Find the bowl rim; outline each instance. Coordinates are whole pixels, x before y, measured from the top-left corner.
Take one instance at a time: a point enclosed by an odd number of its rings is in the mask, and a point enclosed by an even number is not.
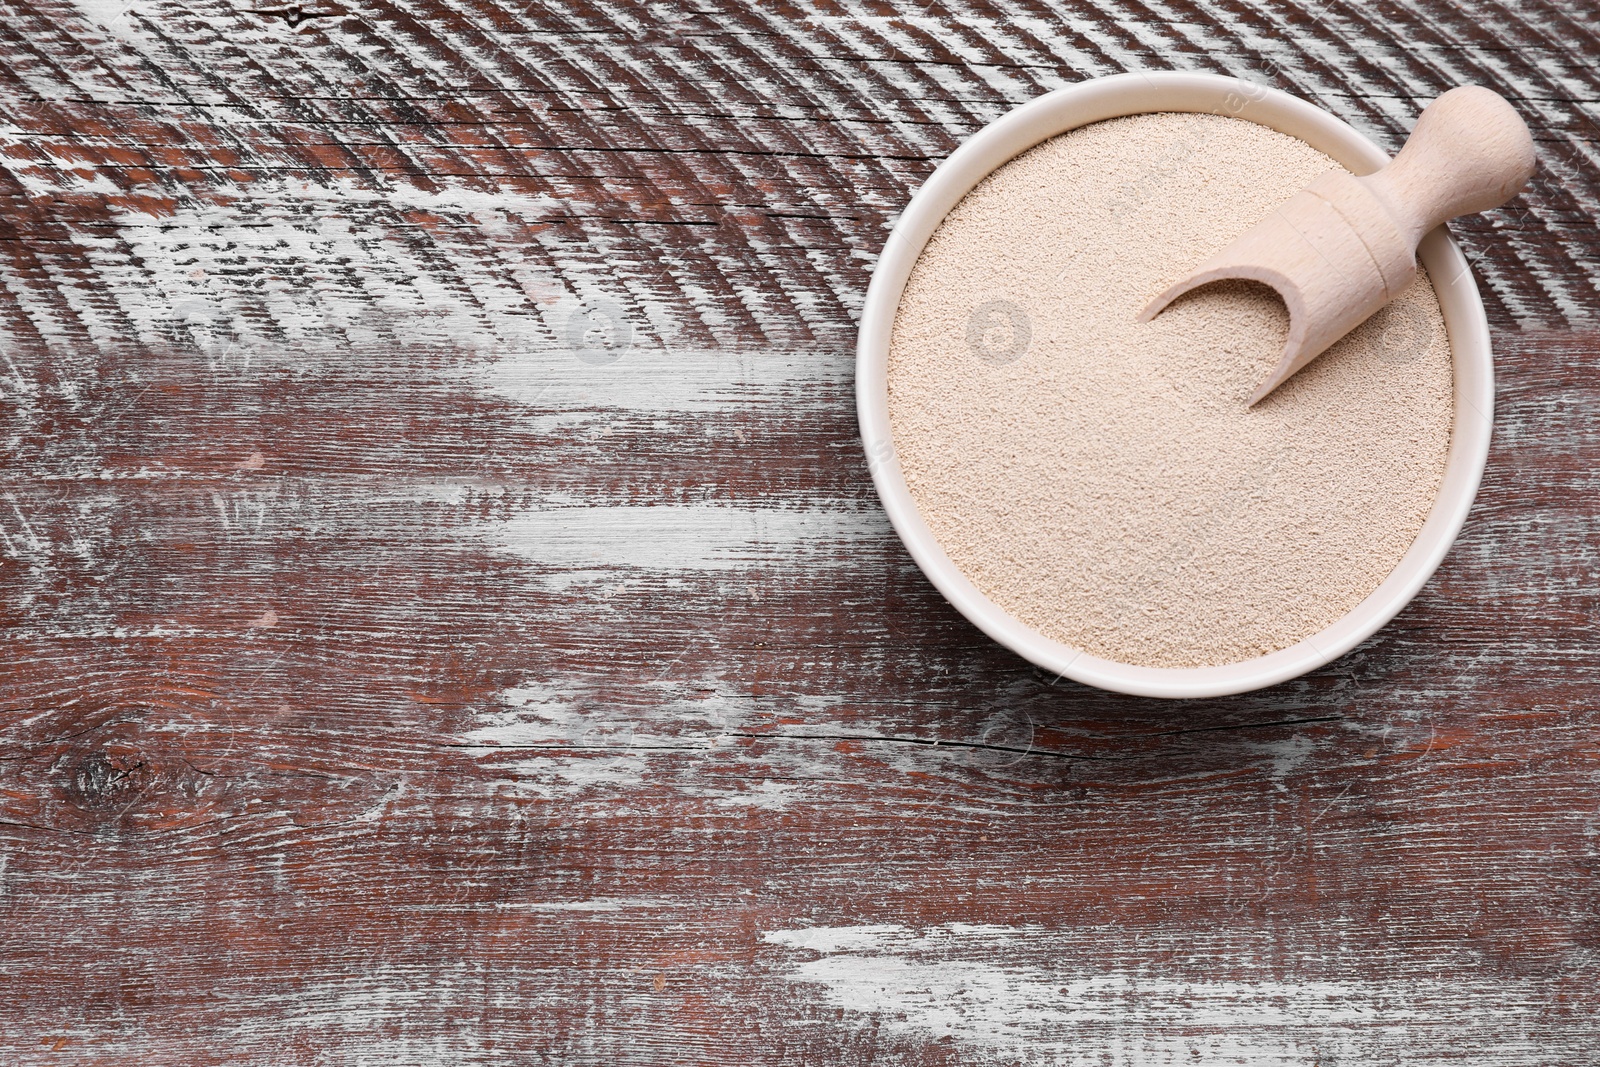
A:
[[[1494,385],[1488,320],[1467,259],[1442,225],[1424,238],[1417,253],[1438,294],[1451,348],[1455,397],[1451,441],[1439,493],[1416,539],[1384,582],[1349,612],[1319,632],[1277,652],[1232,664],[1193,668],[1145,667],[1109,660],[1044,636],[1008,614],[979,590],[948,557],[917,510],[896,457],[888,413],[887,358],[894,317],[913,265],[944,216],[989,173],[1049,137],[1104,119],[1160,111],[1209,112],[1252,121],[1300,138],[1358,174],[1372,173],[1390,159],[1372,140],[1323,109],[1285,92],[1227,76],[1179,72],[1111,74],[1054,90],[1010,111],[971,136],[933,171],[896,221],[874,269],[863,306],[856,349],[857,414],[870,473],[891,524],[922,572],[957,610],[991,638],[1054,675],[1115,692],[1161,698],[1205,698],[1241,693],[1285,682],[1338,659],[1377,632],[1414,598],[1451,549],[1472,505],[1486,465],[1493,423]]]

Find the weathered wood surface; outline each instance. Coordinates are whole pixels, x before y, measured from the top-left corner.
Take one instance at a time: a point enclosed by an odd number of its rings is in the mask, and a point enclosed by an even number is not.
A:
[[[0,1061],[9,1064],[1600,1064],[1600,593],[1596,171],[1600,22],[1590,3],[1087,4],[1000,3],[328,3],[0,2],[0,613]],[[1365,648],[1296,683],[1241,698],[1175,706],[1052,683],[963,623],[919,576],[880,515],[853,432],[852,323],[885,229],[921,178],[980,124],[1051,87],[1114,70],[1172,68],[1250,75],[1304,94],[1396,147],[1420,102],[1462,80],[1505,92],[1534,126],[1543,169],[1530,193],[1457,229],[1485,285],[1503,377],[1499,429],[1487,484],[1460,545],[1413,607]]]

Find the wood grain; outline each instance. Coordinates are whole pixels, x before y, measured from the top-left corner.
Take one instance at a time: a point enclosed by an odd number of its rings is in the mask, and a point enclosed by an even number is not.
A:
[[[1178,3],[532,3],[32,3],[0,1],[0,626],[0,1062],[23,1064],[936,1064],[1375,1063],[1600,1063],[1600,691],[1596,282],[1600,25],[1586,5]],[[1528,194],[1456,228],[1478,271],[1495,329],[1502,398],[1489,478],[1460,543],[1424,594],[1374,641],[1318,673],[1264,693],[1182,706],[1117,697],[1041,676],[961,621],[920,576],[881,517],[854,432],[853,319],[887,225],[936,162],[984,122],[1056,85],[1123,69],[1213,69],[1295,90],[1396,148],[1420,103],[1459,81],[1489,84],[1529,118],[1542,168]]]

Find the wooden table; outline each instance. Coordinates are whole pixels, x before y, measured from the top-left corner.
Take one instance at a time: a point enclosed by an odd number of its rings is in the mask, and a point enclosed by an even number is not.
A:
[[[5,0],[0,27],[0,610],[0,1063],[32,1064],[1600,1064],[1600,542],[1597,538],[1600,14],[1589,0],[1173,3],[917,2],[330,0],[252,8],[227,0]],[[1360,650],[1297,682],[1239,698],[1179,704],[1113,696],[1049,678],[985,639],[941,600],[900,547],[877,504],[855,432],[853,329],[875,254],[909,193],[961,139],[1023,100],[1091,75],[1142,68],[1222,71],[1290,88],[1396,148],[1420,104],[1454,83],[1481,82],[1508,94],[1535,128],[1543,168],[1534,188],[1506,208],[1457,225],[1489,305],[1501,377],[1499,427],[1485,487],[1458,546],[1412,608]]]

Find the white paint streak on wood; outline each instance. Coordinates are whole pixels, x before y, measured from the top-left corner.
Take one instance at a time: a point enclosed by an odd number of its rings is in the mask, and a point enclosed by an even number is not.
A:
[[[91,164],[85,162],[80,156],[59,150],[59,146],[41,142],[13,123],[0,123],[0,158],[4,158],[6,171],[16,178],[27,195],[37,198],[51,196],[107,196],[120,194],[122,190]]]
[[[828,744],[783,746],[768,752],[738,775],[711,778],[697,771],[722,761],[735,736],[770,723],[775,711],[746,696],[728,692],[724,680],[713,677],[678,677],[675,658],[664,656],[659,669],[646,671],[646,679],[627,703],[596,699],[589,690],[591,679],[576,677],[527,682],[501,694],[496,707],[485,710],[457,743],[502,777],[494,787],[545,798],[610,797],[622,800],[646,783],[685,796],[707,798],[720,807],[777,810],[813,795],[800,781],[832,778],[840,760]],[[838,698],[786,700],[784,712],[821,719],[837,712]]]
[[[757,781],[735,791],[727,792],[715,798],[714,803],[720,807],[774,811],[783,810],[802,795],[800,787],[794,783],[779,782],[768,779]]]
[[[510,519],[483,528],[487,541],[543,566],[545,575],[560,569],[566,582],[578,575],[598,576],[617,569],[636,569],[649,572],[720,571],[778,565],[789,568],[850,566],[856,546],[883,544],[892,534],[882,513],[739,507],[713,504],[644,506],[578,504],[567,507],[531,508]]]
[[[497,910],[516,910],[587,913],[606,913],[639,910],[655,910],[686,907],[685,902],[664,898],[593,898],[580,900],[560,901],[517,901],[503,902],[497,905]]]
[[[336,180],[325,184],[274,178],[240,186],[228,197],[182,203],[169,212],[118,211],[110,236],[75,233],[120,312],[136,326],[134,340],[159,347],[181,328],[204,351],[218,353],[336,340],[372,346],[403,329],[418,343],[488,349],[552,335],[529,296],[560,293],[546,277],[529,275],[523,254],[503,233],[541,220],[553,207],[546,198],[454,188],[424,190],[396,183],[381,193]],[[405,216],[418,211],[450,226],[468,227],[484,238],[473,253],[422,256],[415,248],[434,246],[432,234]],[[127,340],[119,322],[94,305],[78,305],[94,339],[106,345]]]
[[[606,310],[567,300],[552,312],[558,345],[507,350],[475,374],[477,385],[491,393],[531,407],[530,425],[549,428],[610,416],[615,410],[693,414],[706,417],[755,412],[766,406],[808,404],[819,395],[832,401],[846,396],[854,371],[847,354],[828,348],[789,351],[650,347],[632,342],[640,332],[625,314],[621,319],[621,336],[628,339],[627,345],[609,349],[596,340],[574,347],[572,341],[582,341],[585,324],[605,322]]]
[[[1522,1028],[1542,1000],[1533,981],[1443,983],[1415,977],[1396,982],[1267,976],[1251,979],[1208,977],[1202,964],[1188,980],[1138,968],[1093,972],[1072,958],[1073,936],[1045,928],[950,923],[919,932],[893,924],[777,930],[763,935],[763,942],[793,950],[788,972],[790,981],[816,987],[827,1004],[874,1019],[872,1024],[927,1039],[955,1040],[965,1062],[1134,1067],[1195,1062],[1280,1067],[1346,1062],[1469,1063],[1481,1067],[1547,1064],[1551,1049]]]
[[[72,5],[91,23],[119,38],[130,39],[135,38],[136,0],[72,0]],[[158,2],[151,6],[160,6]]]

